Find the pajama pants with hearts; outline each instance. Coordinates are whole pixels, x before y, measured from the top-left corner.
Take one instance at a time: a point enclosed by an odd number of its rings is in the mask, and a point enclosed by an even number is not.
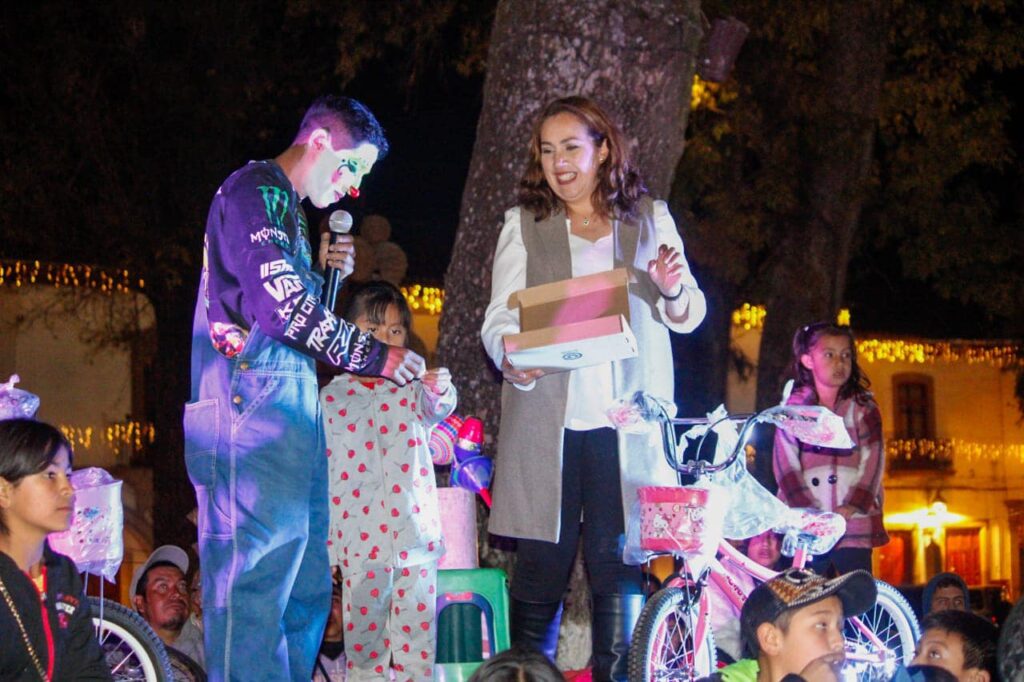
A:
[[[433,679],[436,631],[435,625],[437,561],[408,566],[346,571],[343,586],[345,643],[348,671],[347,682],[389,679],[391,666],[396,671],[395,679],[400,681]]]

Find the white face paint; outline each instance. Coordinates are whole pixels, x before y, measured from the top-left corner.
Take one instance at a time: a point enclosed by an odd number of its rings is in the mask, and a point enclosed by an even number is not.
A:
[[[374,145],[366,141],[353,149],[347,148],[333,150],[329,137],[327,143],[320,153],[310,171],[307,181],[307,195],[316,208],[325,208],[338,201],[344,196],[348,195],[353,188],[358,189],[364,176],[368,174],[378,159],[379,149]]]

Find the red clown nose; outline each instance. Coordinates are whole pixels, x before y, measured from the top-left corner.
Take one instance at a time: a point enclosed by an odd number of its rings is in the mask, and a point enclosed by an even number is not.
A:
[[[350,187],[348,192],[349,196],[353,198],[357,198],[360,196],[360,192],[358,188],[356,187]]]

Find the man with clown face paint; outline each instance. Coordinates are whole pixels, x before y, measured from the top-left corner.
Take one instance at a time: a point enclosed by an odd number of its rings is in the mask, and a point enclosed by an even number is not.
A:
[[[274,159],[250,162],[227,178],[216,193],[207,221],[202,272],[193,328],[191,399],[184,416],[186,467],[197,493],[207,669],[209,680],[310,680],[330,604],[331,586],[326,544],[328,524],[327,468],[315,370],[317,360],[351,373],[382,376],[402,386],[422,374],[423,359],[408,349],[384,344],[338,317],[320,302],[323,277],[313,269],[307,222],[300,203],[304,198],[320,209],[358,192],[361,181],[389,150],[383,131],[372,113],[360,103],[347,97],[326,96],[315,101],[307,111],[291,146]],[[346,276],[354,269],[354,247],[348,235],[332,246],[324,234],[317,256],[320,269],[330,265]]]

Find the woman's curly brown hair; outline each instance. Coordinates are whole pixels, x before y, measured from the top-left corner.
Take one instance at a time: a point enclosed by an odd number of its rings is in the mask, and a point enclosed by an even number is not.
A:
[[[593,207],[600,216],[632,219],[636,217],[639,199],[648,192],[637,169],[629,159],[621,131],[595,102],[582,96],[571,96],[552,101],[541,112],[534,125],[530,143],[530,154],[526,169],[520,182],[519,203],[534,213],[538,220],[548,217],[562,202],[553,192],[545,178],[541,161],[541,127],[547,119],[562,113],[571,114],[585,125],[596,147],[607,143],[608,157],[598,168],[597,183],[593,197]]]

